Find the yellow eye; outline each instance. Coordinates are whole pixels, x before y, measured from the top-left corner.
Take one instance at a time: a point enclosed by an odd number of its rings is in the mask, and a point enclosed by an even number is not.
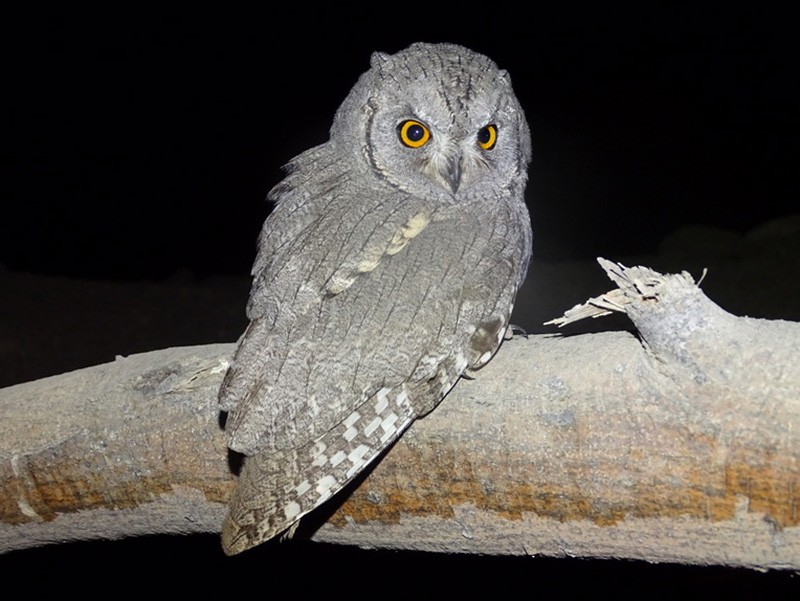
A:
[[[495,146],[497,138],[497,127],[493,124],[489,124],[482,128],[478,133],[477,137],[478,145],[484,150],[491,150]]]
[[[430,132],[426,126],[418,121],[414,120],[407,120],[398,125],[398,134],[402,143],[411,148],[418,148],[427,143],[431,136]]]

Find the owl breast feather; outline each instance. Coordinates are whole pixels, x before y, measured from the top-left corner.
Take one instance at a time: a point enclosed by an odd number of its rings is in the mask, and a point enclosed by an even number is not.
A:
[[[297,448],[323,435],[379,389],[409,384],[417,397],[411,400],[421,413],[434,407],[466,368],[488,359],[500,343],[529,255],[528,221],[517,223],[514,198],[499,202],[431,208],[425,202],[397,191],[363,199],[363,189],[358,202],[342,191],[317,198],[292,194],[292,186],[283,186],[285,192],[262,232],[249,311],[251,324],[241,341],[220,399],[232,409],[226,427],[231,448],[250,455],[264,449]]]

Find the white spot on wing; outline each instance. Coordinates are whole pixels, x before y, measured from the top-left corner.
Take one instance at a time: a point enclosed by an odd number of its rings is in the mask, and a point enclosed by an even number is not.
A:
[[[375,431],[381,424],[382,420],[380,417],[375,417],[364,429],[364,434],[368,437],[372,435]]]
[[[328,446],[323,441],[318,441],[315,445],[315,447],[312,453],[313,460],[312,465],[319,467],[323,465],[327,462],[327,457],[324,453]]]
[[[352,450],[348,456],[348,458],[351,462],[356,463],[363,460],[364,455],[371,449],[367,445],[361,444],[356,448]]]
[[[309,489],[310,491],[311,486],[308,480],[304,480],[301,484],[296,487],[295,490],[298,495],[299,496],[305,494]]]
[[[334,467],[340,463],[345,459],[346,455],[344,451],[339,450],[335,455],[330,458],[330,462]]]
[[[375,407],[375,411],[379,416],[388,405],[388,395],[391,390],[390,388],[383,388],[377,392],[377,398],[378,400]]]
[[[301,511],[301,506],[296,502],[291,502],[284,508],[284,512],[287,519],[292,519],[296,517]]]
[[[331,475],[326,475],[319,480],[316,488],[316,492],[320,495],[320,499],[326,498],[332,494],[331,490],[337,483],[335,478]]]
[[[394,425],[398,418],[398,416],[394,413],[392,413],[382,421],[381,426],[385,431],[389,429],[395,430],[396,428]]]
[[[357,267],[358,272],[363,273],[369,272],[375,269],[379,263],[379,259],[370,257],[362,260]]]
[[[393,255],[400,251],[408,242],[419,234],[430,222],[430,216],[424,212],[420,212],[410,218],[406,224],[402,226],[400,230],[396,232],[386,249],[386,254]]]
[[[349,478],[356,474],[364,465],[367,461],[364,457],[371,449],[365,445],[360,445],[348,455],[348,458],[353,464],[346,474],[346,477]]]
[[[353,426],[361,417],[358,411],[354,411],[350,416],[348,416],[344,422],[345,427],[349,428]]]
[[[505,327],[500,329],[498,333],[498,345],[506,338],[509,327],[507,326]]]
[[[381,438],[381,443],[385,442],[390,439],[397,430],[395,423],[399,417],[396,414],[392,413],[381,423],[381,426],[384,431],[384,433]]]

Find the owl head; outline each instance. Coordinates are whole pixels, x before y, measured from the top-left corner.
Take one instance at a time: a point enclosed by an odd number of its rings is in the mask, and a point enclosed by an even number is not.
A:
[[[446,203],[451,203],[490,198],[502,192],[521,195],[527,178],[527,169],[531,156],[530,133],[521,107],[513,92],[509,75],[488,58],[458,45],[417,43],[393,55],[373,53],[370,70],[364,73],[337,112],[331,131],[331,143],[341,146],[356,167],[370,174],[378,185],[390,185],[415,195]]]

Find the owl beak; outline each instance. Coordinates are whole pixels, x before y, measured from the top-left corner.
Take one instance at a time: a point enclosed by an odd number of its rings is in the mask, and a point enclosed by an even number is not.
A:
[[[452,157],[444,163],[441,175],[453,194],[456,194],[460,186],[462,175],[461,157],[460,153],[456,156]]]

